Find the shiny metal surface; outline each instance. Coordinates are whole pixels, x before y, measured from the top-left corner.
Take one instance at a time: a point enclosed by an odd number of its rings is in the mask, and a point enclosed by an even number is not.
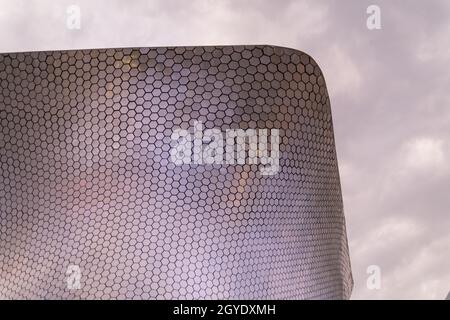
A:
[[[143,48],[0,54],[0,298],[98,298],[173,299],[178,298],[263,299],[349,298],[352,282],[329,98],[321,70],[309,56],[296,50],[267,46]],[[201,121],[205,128],[234,129],[278,129],[280,133],[280,165],[277,174],[261,175],[258,164],[175,164],[170,161],[171,135],[176,128],[189,130],[195,121]],[[68,288],[68,267],[79,266],[80,288]]]

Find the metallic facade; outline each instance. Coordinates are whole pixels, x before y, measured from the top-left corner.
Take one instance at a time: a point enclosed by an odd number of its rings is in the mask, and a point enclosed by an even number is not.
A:
[[[353,289],[329,99],[322,73],[311,57],[296,50],[267,46],[230,46],[224,47],[139,48],[0,54],[0,298],[4,298],[193,299],[325,299],[348,298]],[[279,129],[280,168],[275,175],[261,175],[257,164],[175,164],[170,161],[171,135],[176,128],[190,129],[195,121],[201,121],[206,128],[233,129]],[[74,266],[78,273],[79,287],[71,287],[70,283]]]

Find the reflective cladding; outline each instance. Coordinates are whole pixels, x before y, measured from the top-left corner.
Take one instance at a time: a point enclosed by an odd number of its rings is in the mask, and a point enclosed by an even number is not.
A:
[[[54,298],[221,299],[266,299],[349,298],[352,282],[329,99],[322,73],[311,57],[296,50],[267,46],[140,48],[0,54],[0,298]],[[279,170],[274,175],[262,175],[258,164],[175,164],[170,160],[171,136],[175,129],[190,130],[196,120],[206,128],[279,130]],[[73,279],[79,280],[78,286],[71,286]]]

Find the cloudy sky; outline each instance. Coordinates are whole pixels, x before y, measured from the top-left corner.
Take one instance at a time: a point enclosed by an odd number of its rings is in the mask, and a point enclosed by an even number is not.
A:
[[[206,0],[176,1],[97,1],[93,0],[33,1],[28,0],[12,1],[0,0],[0,52],[80,48],[147,46],[251,44],[270,44],[295,48],[310,54],[320,65],[327,81],[332,106],[355,286],[353,299],[444,299],[450,289],[450,34],[450,2],[446,0],[420,1],[380,0],[250,1]],[[69,30],[66,26],[66,10],[69,5],[78,5],[81,10],[81,30]],[[381,30],[368,30],[366,9],[372,3],[381,8]],[[381,289],[372,291],[366,287],[367,267],[377,264],[381,271]]]

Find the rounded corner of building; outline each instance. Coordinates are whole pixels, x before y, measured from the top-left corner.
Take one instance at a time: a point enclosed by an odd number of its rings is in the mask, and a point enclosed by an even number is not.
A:
[[[323,72],[321,67],[314,57],[310,54],[295,48],[287,47],[281,47],[273,46],[271,47],[281,49],[283,50],[291,55],[297,55],[300,59],[300,61],[293,61],[293,63],[301,63],[305,65],[311,65],[314,69],[316,76],[321,76],[325,79]]]

